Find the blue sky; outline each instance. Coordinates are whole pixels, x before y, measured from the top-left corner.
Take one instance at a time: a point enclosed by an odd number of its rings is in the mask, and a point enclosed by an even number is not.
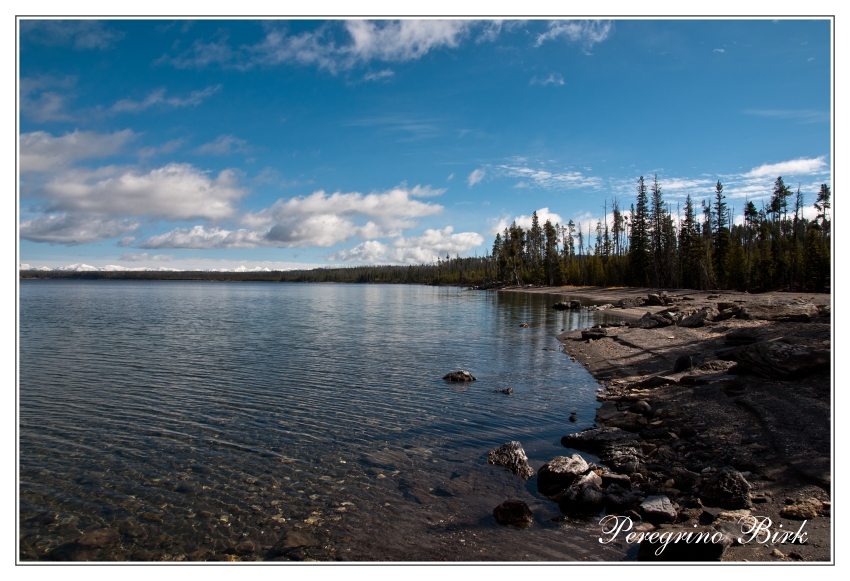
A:
[[[831,184],[830,22],[826,20],[591,20],[471,21],[467,20],[341,21],[164,20],[20,21],[20,262],[34,266],[117,265],[129,268],[285,268],[356,264],[432,262],[437,256],[486,254],[497,230],[514,220],[527,226],[531,213],[594,225],[615,195],[623,206],[633,202],[637,177],[657,174],[666,200],[674,207],[688,195],[709,199],[718,179],[738,214],[746,199],[766,200],[778,175],[794,188],[800,185],[810,205],[821,183]]]

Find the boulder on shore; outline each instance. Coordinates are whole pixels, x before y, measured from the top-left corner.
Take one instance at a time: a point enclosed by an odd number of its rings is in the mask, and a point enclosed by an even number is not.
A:
[[[674,522],[677,516],[677,512],[669,498],[665,495],[654,495],[646,498],[640,505],[640,512],[644,519],[654,524]]]
[[[800,345],[793,345],[780,340],[762,341],[734,348],[723,349],[715,353],[720,359],[737,362],[736,371],[740,373],[750,373],[768,379],[793,379],[806,376],[812,373],[830,371],[830,351],[823,349],[815,349]]]
[[[566,435],[561,439],[561,443],[564,447],[571,448],[596,454],[602,463],[606,465],[614,472],[624,474],[632,474],[638,470],[644,457],[640,447],[641,437],[634,433],[615,427],[603,427],[599,428],[591,428],[575,434]]]
[[[717,473],[701,491],[700,498],[705,505],[718,507],[732,510],[750,508],[752,507],[750,495],[751,486],[740,472],[730,466],[726,466]]]
[[[559,456],[542,466],[538,471],[538,491],[545,496],[556,496],[564,491],[589,469],[587,462],[579,454],[574,454],[570,457]]]
[[[679,327],[694,328],[704,326],[705,322],[713,321],[718,313],[716,310],[710,307],[706,307],[686,317],[679,322]]]
[[[592,516],[600,513],[605,505],[605,496],[598,484],[591,482],[584,482],[584,483],[571,486],[564,492],[559,501],[559,507],[562,513],[569,516]]]
[[[516,441],[512,441],[501,446],[493,450],[488,453],[488,464],[491,464],[503,467],[525,480],[529,479],[533,476],[534,472],[528,463],[528,459],[520,443]]]
[[[472,374],[466,371],[462,370],[458,370],[447,374],[443,377],[444,380],[452,382],[464,382],[475,381],[476,379]]]

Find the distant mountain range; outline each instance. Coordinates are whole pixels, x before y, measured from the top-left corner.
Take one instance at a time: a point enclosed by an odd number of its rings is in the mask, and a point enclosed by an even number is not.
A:
[[[145,267],[136,267],[130,268],[117,265],[109,265],[102,267],[97,267],[85,264],[74,264],[60,267],[52,268],[44,266],[33,266],[22,262],[19,266],[19,270],[24,271],[50,271],[73,272],[139,272],[143,271],[166,272],[180,272],[181,269],[162,267],[153,268]],[[207,269],[203,272],[273,272],[269,268],[263,267],[246,268],[245,266],[241,266],[234,269]]]

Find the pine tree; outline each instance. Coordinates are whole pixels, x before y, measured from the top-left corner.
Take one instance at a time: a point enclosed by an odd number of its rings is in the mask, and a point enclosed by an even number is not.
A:
[[[662,234],[664,217],[665,215],[661,187],[658,182],[656,173],[654,177],[650,192],[651,204],[650,216],[652,267],[652,285],[658,287],[668,285],[661,274],[663,267],[663,245]]]
[[[629,258],[632,276],[632,283],[637,286],[645,286],[649,285],[651,249],[649,214],[649,207],[644,177],[640,176],[638,181],[636,206],[632,223]]]
[[[714,271],[718,284],[722,289],[727,281],[727,263],[730,245],[730,235],[728,227],[727,204],[724,202],[723,187],[719,180],[716,185],[715,194],[715,214],[716,212],[713,260]]]

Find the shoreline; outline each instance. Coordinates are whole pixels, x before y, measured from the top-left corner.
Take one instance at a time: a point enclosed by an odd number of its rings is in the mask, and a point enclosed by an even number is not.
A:
[[[629,475],[633,489],[647,495],[666,495],[676,510],[675,526],[689,527],[709,525],[734,531],[736,521],[746,515],[769,517],[776,527],[797,530],[804,521],[809,541],[803,545],[744,544],[728,548],[722,561],[832,561],[833,555],[831,536],[831,427],[831,295],[824,294],[778,292],[751,294],[729,291],[668,290],[665,298],[658,289],[643,288],[553,287],[516,287],[497,290],[552,295],[553,301],[580,299],[585,304],[612,304],[605,312],[624,319],[626,325],[569,331],[557,335],[564,351],[602,384],[595,424],[632,439],[638,469],[614,470]],[[749,484],[746,501],[734,510],[710,503],[705,491],[728,465]],[[580,438],[564,437],[563,444],[581,451]],[[652,294],[658,296],[663,304],[641,305]],[[599,441],[589,441],[583,451],[593,452]],[[599,430],[581,432],[593,438]]]

